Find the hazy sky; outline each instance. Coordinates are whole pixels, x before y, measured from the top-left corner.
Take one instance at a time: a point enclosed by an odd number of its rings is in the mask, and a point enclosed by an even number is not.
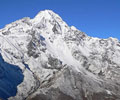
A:
[[[115,37],[119,39],[120,41],[120,0],[0,0],[0,28],[2,28],[7,24],[27,16],[33,18],[40,10],[51,9],[62,17],[64,21],[66,21],[69,26],[73,25],[90,36],[98,37],[102,38]]]

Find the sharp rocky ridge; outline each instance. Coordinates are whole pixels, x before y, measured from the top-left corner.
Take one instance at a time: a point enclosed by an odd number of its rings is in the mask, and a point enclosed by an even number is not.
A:
[[[15,71],[20,72],[21,70],[24,77],[21,83],[17,84],[16,89],[16,94],[10,95],[9,91],[4,91],[0,82],[0,97],[6,100],[66,100],[120,100],[120,44],[119,40],[111,37],[107,39],[101,39],[87,36],[85,33],[78,30],[74,26],[70,27],[63,21],[61,17],[50,10],[46,10],[44,11],[40,11],[32,20],[28,17],[18,20],[12,23],[7,25],[2,29],[0,29],[0,57],[2,57],[0,61],[0,81],[7,85],[10,90],[14,89],[11,84],[7,84],[14,80],[13,84],[16,84],[17,79],[11,76],[11,80],[7,78],[8,83],[2,79],[7,77],[5,76],[10,72],[14,71],[11,67],[16,66],[20,69]],[[4,70],[7,66],[8,63],[9,70]],[[15,77],[21,77],[21,74]]]

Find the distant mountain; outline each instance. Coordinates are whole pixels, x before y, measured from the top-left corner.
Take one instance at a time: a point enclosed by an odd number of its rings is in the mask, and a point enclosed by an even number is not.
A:
[[[10,24],[5,26],[6,27],[0,30],[0,97],[4,100],[65,100],[120,100],[120,42],[114,38],[102,39],[90,37],[85,34],[74,27],[74,26],[70,27],[61,19],[62,18],[50,10],[40,11],[33,19],[28,18],[24,18],[16,21]]]

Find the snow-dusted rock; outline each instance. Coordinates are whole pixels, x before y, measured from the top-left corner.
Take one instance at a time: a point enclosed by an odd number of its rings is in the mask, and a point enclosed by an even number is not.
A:
[[[74,26],[70,27],[63,21],[61,17],[50,10],[46,10],[38,13],[36,17],[32,19],[28,18],[24,18],[7,25],[2,29],[0,29],[0,53],[5,62],[12,65],[16,66],[21,69],[24,77],[23,81],[17,86],[17,92],[15,96],[11,95],[12,96],[7,99],[12,100],[120,100],[120,60],[119,62],[120,56],[120,41],[114,38],[102,39],[90,37],[85,34],[85,33],[78,30]],[[11,68],[11,73],[13,70]],[[2,80],[0,76],[0,81]]]

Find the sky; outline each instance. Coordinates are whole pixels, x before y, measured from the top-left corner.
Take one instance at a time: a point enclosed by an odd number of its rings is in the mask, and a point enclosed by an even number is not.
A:
[[[28,17],[33,18],[39,11],[47,9],[53,10],[55,13],[59,14],[66,23],[70,26],[74,26],[78,29],[84,32],[90,36],[102,38],[106,38],[111,37],[118,38],[120,41],[120,0],[0,0],[0,28],[3,28],[5,25],[22,18],[24,17]]]

